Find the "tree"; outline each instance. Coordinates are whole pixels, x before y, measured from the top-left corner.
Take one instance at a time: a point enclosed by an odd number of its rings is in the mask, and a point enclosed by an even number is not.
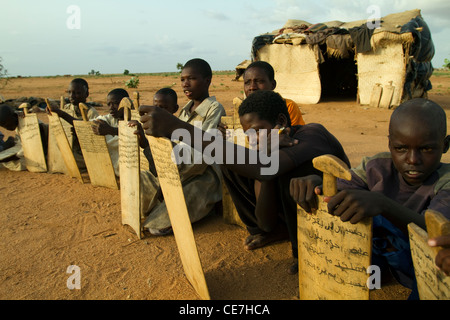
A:
[[[181,72],[183,68],[184,67],[182,63],[177,63],[176,67],[178,71],[179,70]]]
[[[8,72],[7,71],[1,62],[2,62],[2,58],[0,56],[0,80],[3,80],[4,77],[5,81],[1,87],[3,87],[2,88],[6,86],[9,80],[8,76]]]

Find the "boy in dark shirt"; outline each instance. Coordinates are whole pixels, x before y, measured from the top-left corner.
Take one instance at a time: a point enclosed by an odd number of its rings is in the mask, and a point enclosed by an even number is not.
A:
[[[389,153],[381,153],[369,158],[364,158],[361,165],[352,170],[352,181],[338,180],[338,194],[328,199],[328,208],[330,213],[341,217],[341,220],[356,223],[366,217],[373,217],[373,264],[390,271],[401,284],[414,290],[409,298],[417,298],[414,271],[410,252],[407,225],[412,222],[426,230],[424,213],[428,208],[442,213],[446,218],[450,218],[450,164],[441,163],[442,154],[449,150],[450,138],[447,134],[446,115],[443,109],[434,102],[424,99],[414,99],[401,104],[392,114],[389,127]],[[293,179],[291,183],[291,195],[307,212],[317,207],[313,193],[320,193],[321,177],[310,176],[305,178]]]
[[[297,258],[297,205],[289,195],[289,182],[291,178],[311,174],[320,174],[312,165],[312,158],[325,154],[333,154],[349,165],[349,161],[341,145],[334,136],[330,133],[320,124],[309,124],[302,126],[291,127],[288,110],[284,101],[280,95],[272,91],[257,91],[245,99],[239,110],[240,120],[244,131],[248,132],[252,129],[256,132],[260,132],[264,129],[271,131],[270,135],[280,133],[283,138],[288,138],[284,148],[278,150],[270,144],[271,152],[270,157],[277,165],[261,161],[263,157],[259,154],[261,150],[248,149],[223,140],[220,134],[211,139],[206,132],[201,144],[190,139],[191,146],[203,152],[211,144],[211,140],[219,139],[219,143],[222,147],[221,158],[219,159],[224,179],[241,219],[245,223],[250,234],[246,241],[246,249],[255,249],[282,238],[282,230],[287,229],[292,246],[293,256]],[[139,109],[141,113],[141,121],[146,134],[170,138],[175,129],[185,129],[193,137],[199,134],[198,129],[177,119],[166,112],[151,106],[143,106]],[[261,186],[258,201],[255,196],[255,180],[261,181]],[[234,155],[226,154],[232,150]],[[296,263],[292,271],[296,270]]]

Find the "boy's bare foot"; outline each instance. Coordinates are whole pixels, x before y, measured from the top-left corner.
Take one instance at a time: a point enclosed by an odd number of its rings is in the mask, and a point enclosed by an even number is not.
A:
[[[248,250],[252,250],[260,248],[265,246],[271,243],[288,239],[288,234],[285,226],[279,225],[274,231],[266,233],[266,232],[258,234],[250,235],[245,239],[244,243],[244,247]]]

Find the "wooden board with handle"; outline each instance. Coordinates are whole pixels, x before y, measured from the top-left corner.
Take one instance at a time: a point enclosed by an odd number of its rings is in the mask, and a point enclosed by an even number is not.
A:
[[[391,104],[395,88],[392,84],[394,82],[390,81],[389,84],[383,87],[381,98],[378,107],[381,108],[389,109],[391,106]]]
[[[426,210],[425,217],[427,232],[412,222],[408,226],[409,237],[411,249],[411,253],[416,277],[419,296],[421,300],[450,300],[450,276],[446,276],[442,271],[438,269],[435,263],[435,258],[440,247],[430,247],[427,242],[429,238],[433,238],[438,236],[450,234],[450,221],[445,218],[441,213],[430,210]]]
[[[131,109],[132,103],[129,98],[124,97],[120,103],[119,110],[124,108],[124,120],[119,122],[119,166],[120,176],[121,212],[122,224],[130,226],[136,233],[139,239],[142,239],[141,228],[141,212],[140,189],[140,149],[137,135],[134,134],[135,128],[127,126],[131,116]]]
[[[323,199],[324,196],[333,196],[336,192],[336,177],[351,180],[351,175],[345,163],[333,155],[325,155],[313,159],[313,166],[324,173],[323,186],[323,196],[318,196],[318,209],[310,213],[305,212],[299,205],[298,210],[298,253],[299,275],[299,296],[301,300],[369,300],[369,290],[367,284],[368,277],[367,270],[371,263],[372,220],[368,219],[353,225],[349,222],[342,222],[339,217],[329,214],[327,206]]]
[[[82,114],[83,121],[75,121],[73,122],[83,155],[85,161],[91,184],[95,186],[99,186],[114,189],[118,189],[119,187],[116,178],[111,158],[108,149],[105,137],[100,135],[97,135],[93,132],[92,127],[93,123],[88,120],[86,114],[87,106],[80,102],[79,106]]]
[[[24,154],[25,162],[28,171],[33,172],[47,172],[47,166],[46,159],[42,142],[38,119],[36,113],[28,113],[28,108],[31,106],[27,103],[23,103],[18,107],[24,111],[24,117],[19,117],[19,122],[18,129]]]
[[[47,159],[48,173],[58,173],[69,174],[68,170],[60,150],[58,146],[57,139],[55,135],[55,130],[58,130],[58,128],[55,128],[57,121],[51,121],[52,114],[49,100],[45,99],[47,106],[46,110],[49,117],[49,123],[48,144]],[[65,98],[61,97],[61,104],[60,108],[62,109],[64,105],[64,99]],[[60,121],[59,116],[58,117],[58,121]]]
[[[372,90],[371,96],[370,99],[369,106],[374,108],[378,108],[379,106],[380,101],[383,89],[380,83],[376,83]]]
[[[151,136],[147,136],[150,146],[158,176],[174,234],[184,271],[187,278],[201,299],[208,300],[210,299],[209,291],[206,282],[198,252],[186,204],[179,174],[178,168],[172,158],[173,149],[171,141],[165,138],[156,138]]]
[[[134,108],[131,112],[131,120],[135,120],[139,121],[140,119],[139,111],[138,111],[140,104],[140,95],[137,91],[133,93],[134,97]],[[140,166],[141,170],[148,171],[149,169],[149,163],[147,159],[144,154],[144,152],[142,148],[140,148]]]
[[[72,177],[77,179],[83,183],[83,179],[80,172],[73,154],[72,149],[58,114],[51,112],[48,101],[46,98],[47,106],[47,111],[49,122],[49,150],[51,144],[53,149],[53,157],[59,157],[63,161],[64,167],[64,173]],[[52,136],[52,141],[50,145],[50,136]]]

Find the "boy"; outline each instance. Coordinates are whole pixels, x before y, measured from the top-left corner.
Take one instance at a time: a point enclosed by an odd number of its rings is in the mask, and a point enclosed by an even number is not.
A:
[[[84,103],[88,107],[87,116],[88,119],[91,120],[95,118],[99,115],[96,109],[86,104],[87,99],[89,96],[89,87],[87,81],[81,78],[74,78],[70,83],[68,89],[68,94],[70,102],[63,107],[63,110],[70,114],[73,113],[72,118],[78,119],[82,119],[81,112],[79,108],[79,103]],[[69,118],[63,118],[71,124],[72,124],[73,119]]]
[[[273,67],[268,63],[264,61],[256,61],[252,63],[245,69],[243,77],[244,81],[244,92],[246,97],[255,92],[259,90],[268,90],[272,91],[275,90],[277,84],[275,78],[275,73]],[[286,103],[290,117],[292,126],[305,124],[300,109],[296,103],[292,100],[288,99],[284,99]]]
[[[179,107],[177,103],[178,98],[176,93],[173,89],[169,88],[162,88],[157,91],[154,96],[153,101],[153,105],[164,109],[168,111],[169,113],[174,114],[178,111]]]
[[[82,116],[79,107],[79,103],[84,103],[88,107],[87,116],[88,120],[92,120],[99,116],[99,115],[96,109],[85,103],[89,95],[89,89],[87,81],[81,78],[75,78],[70,83],[68,89],[68,94],[70,103],[65,105],[61,108],[50,105],[50,110],[72,125],[74,120],[82,120]],[[80,145],[79,144],[74,128],[72,127],[73,140],[72,149],[76,162],[80,169],[84,169],[86,168]]]
[[[392,112],[389,127],[389,153],[382,153],[369,158],[365,158],[360,166],[352,170],[352,178],[350,182],[338,179],[338,194],[328,199],[328,208],[330,213],[341,217],[342,221],[358,222],[365,217],[373,217],[373,264],[377,265],[383,270],[389,270],[401,284],[414,290],[409,298],[416,298],[415,279],[408,238],[407,225],[412,222],[426,230],[423,212],[430,208],[450,218],[450,164],[441,163],[441,157],[449,148],[450,138],[447,134],[446,116],[444,110],[437,104],[427,99],[412,99],[402,104]],[[313,192],[320,193],[321,177],[309,177],[302,179],[292,179],[291,184],[291,196],[308,212],[317,206],[314,200]]]
[[[342,147],[335,137],[319,124],[309,124],[302,126],[290,127],[290,119],[285,102],[279,94],[272,91],[257,91],[244,100],[239,110],[240,121],[245,132],[249,133],[251,129],[258,132],[264,129],[276,132],[284,127],[292,142],[287,143],[285,148],[271,151],[271,158],[278,163],[278,168],[271,172],[263,171],[272,165],[264,161],[257,150],[249,149],[223,140],[221,135],[216,135],[214,143],[218,144],[223,152],[216,152],[216,161],[220,163],[224,179],[240,217],[247,227],[250,234],[245,241],[245,247],[250,250],[258,248],[284,237],[283,230],[287,228],[292,246],[292,252],[295,259],[297,255],[297,206],[289,194],[289,182],[292,177],[303,176],[319,172],[312,166],[312,159],[323,154],[334,154],[348,164],[348,159]],[[202,144],[194,144],[191,138],[191,146],[198,148],[200,152],[210,147],[212,139],[208,133],[200,132],[198,128],[178,120],[152,106],[141,106],[140,111],[142,124],[146,134],[170,138],[175,129],[184,129],[192,136],[204,134]],[[261,181],[259,201],[257,202],[254,188],[255,180]]]
[[[20,137],[18,130],[19,120],[19,116],[23,116],[23,112],[15,112],[9,105],[4,104],[0,106],[0,126],[10,131],[15,131],[17,135],[13,142],[11,139],[7,139],[8,145],[12,143],[12,147],[15,144],[21,146]],[[15,171],[21,171],[26,169],[22,147],[20,150],[16,155],[17,159],[5,162],[2,162],[0,167],[4,167],[10,170]],[[48,124],[43,123],[38,120],[41,137],[41,141],[43,146],[45,156],[47,154],[48,140]]]
[[[209,88],[212,78],[212,71],[210,65],[203,59],[192,59],[185,64],[181,73],[181,83],[183,91],[190,100],[181,110],[178,119],[183,122],[200,126],[202,130],[215,129],[219,124],[221,117],[225,115],[224,107],[214,98],[209,95]],[[191,154],[191,161],[187,163],[180,163],[178,167],[188,210],[191,222],[193,223],[203,218],[213,211],[216,205],[222,198],[221,175],[220,168],[215,164],[209,165],[204,162],[200,163],[193,163],[195,149]],[[141,193],[143,214],[146,218],[143,226],[153,235],[164,235],[172,232],[171,225],[166,206],[161,196],[158,180],[154,173],[147,172],[141,175],[144,187]],[[173,115],[162,108],[157,108],[171,117]],[[147,154],[151,167],[152,162],[151,157]]]
[[[175,114],[178,110],[179,107],[177,102],[178,98],[176,93],[173,89],[169,88],[163,88],[158,90],[155,94],[153,98],[153,105],[161,108],[167,111],[172,114]],[[148,141],[145,137],[145,135],[143,132],[141,124],[136,120],[132,120],[127,124],[131,127],[135,127],[137,128],[134,133],[138,136],[139,140],[139,144],[142,149],[144,149],[144,153],[149,160],[152,164],[151,156],[149,148]],[[153,169],[153,173],[156,175],[155,169]],[[151,167],[153,166],[151,163]]]
[[[98,116],[91,121],[95,124],[92,126],[93,132],[97,135],[105,136],[108,149],[116,176],[119,177],[119,163],[118,142],[119,144],[118,130],[119,120],[124,120],[124,109],[118,109],[122,99],[129,96],[128,92],[121,88],[116,88],[109,92],[106,99],[106,103],[109,108],[109,114],[100,116]]]

